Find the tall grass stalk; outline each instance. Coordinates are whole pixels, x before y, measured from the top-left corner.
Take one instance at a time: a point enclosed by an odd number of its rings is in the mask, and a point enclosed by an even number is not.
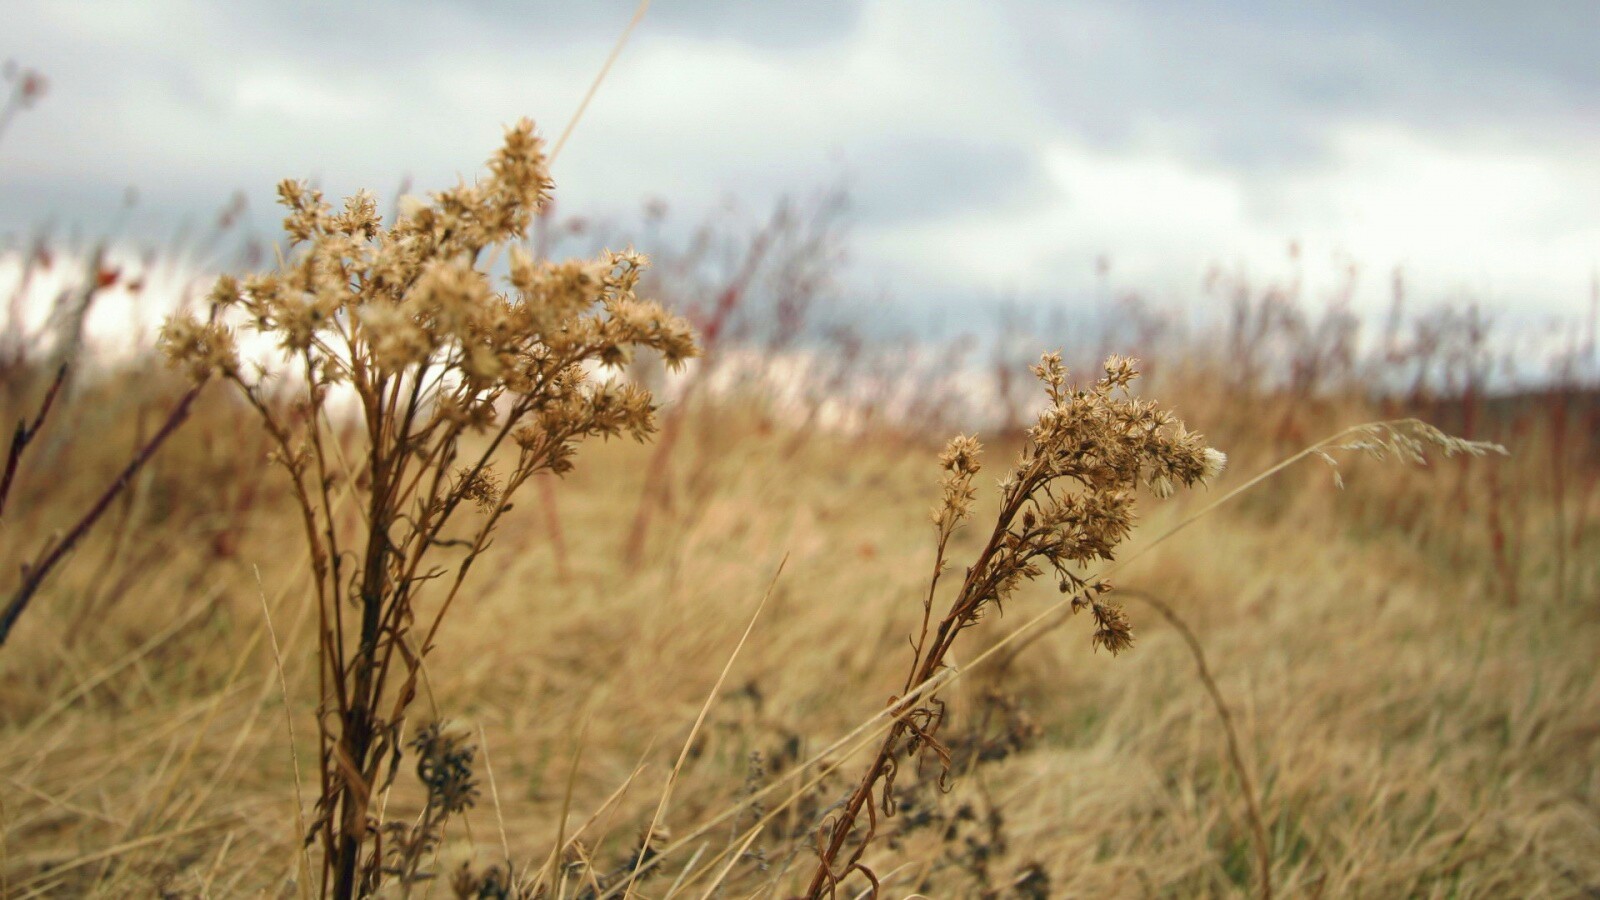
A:
[[[999,607],[1024,583],[1053,570],[1062,593],[1070,596],[1072,610],[1089,610],[1095,622],[1094,644],[1117,654],[1132,645],[1131,627],[1121,608],[1105,597],[1111,585],[1083,577],[1082,568],[1095,560],[1109,561],[1132,527],[1135,488],[1146,484],[1163,497],[1177,488],[1206,481],[1220,473],[1226,458],[1153,403],[1132,398],[1127,389],[1138,373],[1131,360],[1112,357],[1097,383],[1082,389],[1070,387],[1058,354],[1051,354],[1033,369],[1051,401],[1029,433],[1021,458],[1001,482],[1001,507],[989,538],[966,571],[957,594],[933,630],[932,612],[951,536],[971,513],[980,447],[975,439],[958,435],[941,455],[943,497],[932,513],[936,531],[935,561],[903,694],[925,684],[947,668],[946,660],[959,634]],[[942,784],[950,769],[950,755],[937,736],[945,716],[945,704],[931,693],[914,702],[891,697],[893,723],[855,790],[818,836],[819,862],[805,894],[811,899],[836,896],[840,883],[854,872],[864,876],[877,894],[880,881],[861,859],[876,834],[879,813],[895,815],[894,780],[902,758],[928,751],[939,757]]]

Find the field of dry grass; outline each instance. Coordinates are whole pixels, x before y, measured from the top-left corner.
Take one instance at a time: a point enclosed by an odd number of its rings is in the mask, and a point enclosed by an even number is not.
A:
[[[753,237],[717,284],[687,252],[638,285],[666,306],[637,301],[632,257],[566,264],[546,259],[548,162],[530,130],[514,127],[486,179],[379,221],[370,197],[334,212],[293,182],[282,187],[295,244],[277,273],[217,286],[210,316],[172,319],[161,342],[187,380],[149,354],[112,364],[85,352],[81,324],[93,298],[127,277],[94,261],[42,332],[29,335],[14,310],[0,335],[0,421],[17,423],[0,493],[0,896],[862,897],[1572,897],[1600,895],[1600,531],[1600,397],[1578,378],[1556,377],[1535,393],[1488,392],[1478,314],[1417,320],[1408,346],[1391,331],[1383,354],[1359,358],[1354,324],[1306,316],[1297,297],[1233,284],[1231,317],[1216,334],[1172,338],[1130,308],[1132,350],[1155,357],[1130,396],[1131,363],[1108,362],[1100,389],[1043,392],[1006,358],[985,374],[925,346],[942,378],[879,378],[857,337],[803,348],[839,364],[808,392],[780,392],[827,255],[826,234],[787,214]],[[258,372],[236,355],[234,330],[254,327],[286,352],[293,374]],[[1351,425],[1415,417],[1510,456],[1440,453],[1487,449],[1417,424],[1350,432]],[[674,377],[631,359],[636,347],[700,365]],[[768,386],[738,388],[729,360],[770,364]],[[964,437],[985,428],[982,475]],[[509,243],[508,279],[484,264]],[[1409,435],[1429,441],[1427,459],[1407,460]],[[22,267],[52,265],[37,247]]]
[[[1138,643],[1119,657],[1092,650],[1082,616],[1031,645],[1002,672],[990,659],[949,687],[946,737],[960,774],[947,794],[930,787],[936,769],[898,778],[902,805],[866,858],[890,896],[1225,896],[1258,890],[1246,801],[1227,760],[1224,734],[1181,636],[1137,596],[1148,591],[1188,622],[1231,712],[1268,835],[1273,881],[1282,896],[1580,896],[1600,886],[1596,761],[1600,697],[1592,649],[1600,643],[1591,491],[1565,510],[1566,586],[1554,586],[1547,433],[1524,426],[1509,458],[1419,469],[1347,461],[1340,492],[1321,461],[1307,462],[1174,536],[1119,573]],[[692,406],[666,473],[666,495],[637,566],[619,562],[630,517],[644,492],[651,447],[616,441],[584,448],[574,472],[513,511],[429,658],[416,719],[446,718],[479,746],[479,802],[449,825],[434,868],[448,875],[463,861],[537,867],[581,825],[564,895],[581,896],[586,875],[625,868],[703,703],[770,583],[771,596],[693,743],[662,822],[674,840],[692,835],[637,892],[667,897],[677,873],[724,850],[755,817],[694,829],[881,710],[903,669],[931,562],[938,436],[887,426],[852,437],[796,431],[750,402],[725,397]],[[292,504],[247,416],[214,395],[35,601],[0,654],[5,890],[9,896],[298,894],[298,834],[314,800],[316,663],[306,559]],[[151,375],[81,390],[55,422],[5,517],[8,572],[94,491],[177,390]],[[1164,397],[1235,460],[1215,487],[1146,504],[1130,550],[1286,452],[1263,426],[1281,416],[1312,436],[1380,414],[1356,401],[1312,407],[1264,397],[1235,405],[1221,379],[1169,378]],[[811,831],[856,774],[849,763],[769,821],[731,873],[725,895],[797,891],[812,862]],[[980,624],[956,665],[1059,598],[1035,586]],[[1497,571],[1489,482],[1492,467],[1517,555],[1515,601]],[[381,803],[389,820],[415,816],[421,801],[408,765]],[[273,642],[280,645],[295,744],[287,726]],[[972,528],[954,538],[957,559],[980,539]],[[978,521],[992,514],[993,491],[981,484]]]

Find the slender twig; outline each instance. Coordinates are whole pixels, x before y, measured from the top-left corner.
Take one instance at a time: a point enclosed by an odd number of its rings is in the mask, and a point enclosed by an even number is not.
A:
[[[1229,760],[1245,800],[1259,868],[1261,900],[1270,900],[1274,895],[1271,872],[1270,846],[1256,797],[1255,789],[1244,761],[1232,715],[1208,666],[1202,646],[1194,632],[1169,604],[1150,592],[1134,588],[1121,588],[1121,595],[1143,600],[1171,624],[1183,638],[1195,663],[1198,674],[1217,712],[1225,733]]]
[[[715,350],[724,331],[744,300],[768,250],[782,224],[783,214],[782,209],[768,225],[752,239],[740,269],[734,277],[723,289],[711,314],[700,327],[702,362],[687,379],[677,403],[663,424],[647,469],[644,486],[623,549],[623,555],[629,567],[636,567],[642,558],[654,509],[667,504],[670,462],[679,438],[692,395],[715,363]]]
[[[293,707],[285,673],[282,655],[258,566],[253,567],[263,611],[264,619],[284,704],[284,713],[295,787],[294,807],[296,828],[296,843],[298,850],[299,873],[302,880],[301,890],[302,896],[308,896],[310,872],[310,864],[305,841],[309,831],[305,823],[302,778],[293,722]]]
[[[15,623],[56,565],[64,558],[99,520],[145,464],[188,417],[192,404],[205,385],[200,381],[184,394],[155,435],[141,447],[123,470],[82,518],[60,540],[53,543],[38,562],[24,566],[22,583],[0,615],[0,647],[4,644]]]
[[[0,476],[0,515],[2,515],[22,456],[28,445],[39,432],[59,393],[65,382],[69,366],[62,362],[31,424],[24,419],[18,422],[8,454],[3,476]]]

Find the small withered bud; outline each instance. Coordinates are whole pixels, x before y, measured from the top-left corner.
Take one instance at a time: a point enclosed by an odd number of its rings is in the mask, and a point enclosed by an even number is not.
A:
[[[448,813],[459,813],[475,804],[479,792],[471,771],[477,748],[466,744],[464,735],[446,732],[444,723],[436,722],[423,728],[412,741],[411,745],[418,755],[416,770],[418,777],[427,788],[429,805]]]
[[[228,328],[213,322],[201,322],[191,314],[181,314],[167,320],[160,331],[159,346],[171,365],[184,368],[193,380],[201,381],[215,374],[231,374],[239,371],[239,360],[233,334]]]
[[[1131,647],[1133,643],[1132,629],[1121,607],[1115,604],[1092,601],[1091,606],[1096,625],[1096,629],[1092,638],[1092,646],[1103,647],[1115,655]]]
[[[979,457],[982,451],[982,446],[974,436],[958,435],[949,442],[939,458],[941,467],[951,472],[967,475],[976,474],[981,468]]]
[[[932,518],[942,534],[948,536],[958,524],[970,515],[976,492],[971,483],[973,476],[982,469],[979,457],[983,448],[974,436],[958,435],[949,442],[938,459],[946,474],[941,478],[941,503],[932,510]]]
[[[497,478],[490,467],[475,470],[463,466],[457,473],[457,489],[464,499],[472,500],[483,513],[492,513],[501,499],[501,487]]]

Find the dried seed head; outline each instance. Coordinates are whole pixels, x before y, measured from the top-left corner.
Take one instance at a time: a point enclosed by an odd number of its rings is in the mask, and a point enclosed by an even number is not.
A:
[[[217,310],[237,310],[248,326],[272,338],[294,365],[323,379],[310,390],[350,382],[367,397],[377,396],[376,379],[411,378],[438,387],[427,399],[436,419],[480,430],[495,422],[504,398],[523,399],[530,422],[518,425],[519,445],[555,448],[582,436],[626,433],[643,438],[654,428],[652,396],[638,388],[592,384],[590,363],[622,367],[639,347],[654,349],[673,368],[699,353],[688,322],[633,294],[648,259],[634,251],[606,252],[595,260],[539,261],[519,247],[512,247],[508,290],[502,294],[476,262],[486,246],[523,237],[551,187],[542,143],[526,119],[508,130],[503,145],[489,161],[489,177],[432,195],[429,201],[406,197],[398,220],[385,229],[370,193],[357,192],[335,213],[320,192],[292,179],[278,185],[286,233],[299,251],[278,270],[240,281],[225,275],[210,294]],[[169,358],[198,377],[217,371],[239,374],[231,333],[220,326],[205,326],[178,316],[164,330],[163,345]],[[525,427],[551,431],[558,440],[535,441]]]
[[[971,483],[973,477],[981,468],[980,458],[982,446],[974,436],[958,435],[950,441],[940,456],[940,466],[946,470],[941,480],[941,502],[932,511],[931,516],[942,538],[947,538],[957,525],[970,515],[976,492]]]
[[[949,442],[940,456],[940,465],[948,471],[968,475],[976,474],[982,468],[978,458],[982,450],[981,445],[974,436],[958,435]]]
[[[488,513],[494,510],[501,498],[501,487],[491,468],[473,469],[463,467],[457,474],[458,484],[457,491],[466,499],[473,501],[482,512]]]
[[[1093,609],[1097,623],[1093,644],[1118,652],[1132,645],[1131,627],[1119,607],[1096,599],[1105,591],[1079,573],[1089,564],[1113,560],[1117,546],[1132,532],[1136,488],[1145,484],[1158,498],[1172,495],[1181,486],[1193,486],[1219,475],[1227,458],[1152,402],[1130,396],[1129,387],[1139,374],[1134,360],[1121,357],[1107,359],[1100,379],[1087,387],[1071,387],[1059,354],[1046,354],[1033,369],[1051,400],[1029,432],[1030,441],[1018,463],[1001,481],[1003,514],[984,556],[986,569],[969,577],[970,594],[963,599],[958,618],[967,625],[978,620],[990,603],[999,606],[1024,582],[1053,569],[1063,592],[1073,595],[1073,609]],[[973,499],[969,478],[976,470],[976,440],[958,435],[940,455],[942,499],[933,516],[944,535],[969,513]]]
[[[1115,655],[1131,647],[1134,641],[1131,627],[1122,608],[1116,604],[1097,602],[1091,604],[1096,626],[1092,639],[1093,646],[1105,648]]]
[[[199,381],[216,374],[236,373],[240,367],[233,333],[228,328],[213,322],[201,322],[188,312],[167,319],[161,330],[159,341],[162,350],[170,364],[185,368],[194,380]]]

